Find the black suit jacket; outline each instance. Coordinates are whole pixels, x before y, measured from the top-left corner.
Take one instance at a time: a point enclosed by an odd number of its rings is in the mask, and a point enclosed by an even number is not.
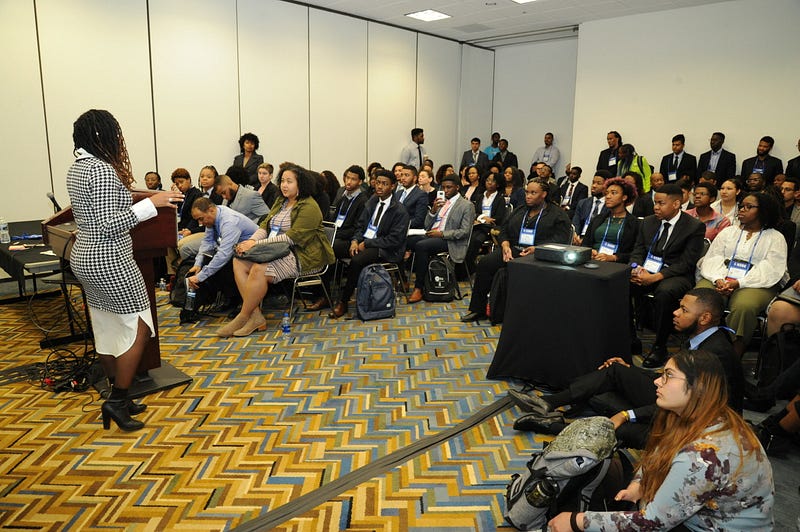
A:
[[[792,159],[787,162],[785,174],[788,177],[800,178],[800,156],[799,156]]]
[[[617,156],[618,148],[608,148],[601,151],[599,155],[596,170],[606,170],[611,173],[612,177],[616,176],[617,172],[617,166],[616,161],[613,165],[609,165],[609,160],[612,155]]]
[[[191,211],[192,206],[195,200],[203,196],[202,191],[195,187],[192,187],[186,192],[183,203],[177,208],[179,209],[180,221],[178,224],[178,230],[187,229],[194,233],[204,231],[205,227],[200,225],[193,217]]]
[[[428,194],[421,190],[418,186],[415,186],[407,195],[405,199],[402,203],[409,215],[411,222],[411,228],[418,229],[424,228],[425,217],[428,212]],[[404,189],[398,186],[398,190],[394,194],[395,198],[399,201],[402,195]]]
[[[736,174],[736,155],[726,150],[722,149],[720,155],[715,172],[717,189],[726,180],[734,178]],[[701,174],[709,169],[709,165],[711,154],[710,150],[700,155],[697,170],[698,179]]]
[[[694,155],[684,152],[682,156],[676,172],[676,176],[674,180],[669,180],[669,175],[673,160],[675,154],[671,153],[663,156],[660,165],[659,170],[664,176],[666,182],[679,180],[682,175],[686,174],[690,175],[693,183],[697,181],[697,162]]]
[[[491,205],[490,215],[495,221],[495,225],[498,227],[502,226],[506,219],[509,211],[506,206],[504,195],[498,191]],[[479,195],[473,194],[472,202],[475,209],[476,218],[483,214],[482,207],[482,201],[484,196],[484,192]]]
[[[764,175],[767,185],[772,185],[774,180],[775,175],[783,173],[783,165],[781,160],[768,154],[764,161]],[[752,157],[743,161],[741,171],[742,180],[746,180],[749,175],[753,173],[753,170],[757,157]]]
[[[396,263],[402,260],[406,245],[407,231],[409,223],[409,216],[404,206],[393,196],[389,205],[384,211],[378,224],[376,239],[365,239],[364,234],[377,207],[379,200],[378,195],[373,195],[365,204],[360,218],[352,239],[358,243],[365,242],[365,248],[378,248],[380,257],[383,261]]]
[[[616,255],[618,263],[627,263],[636,242],[640,221],[637,217],[630,213],[626,213],[624,224],[622,229],[621,238]],[[602,242],[595,240],[595,232],[611,215],[610,211],[606,211],[593,218],[582,241],[582,246],[594,248],[596,243],[598,248]]]
[[[578,181],[575,185],[567,210],[568,214],[571,217],[574,212],[577,205],[581,200],[588,197],[589,190],[588,186]],[[569,188],[570,183],[568,179],[564,179],[560,185],[559,190],[560,194],[560,198],[564,198]]]
[[[698,345],[698,350],[705,350],[717,355],[722,365],[726,375],[728,386],[729,399],[728,404],[737,412],[741,413],[743,405],[744,383],[744,377],[742,367],[740,361],[733,348],[731,336],[729,332],[723,329],[719,329]]]
[[[356,227],[361,217],[364,207],[368,200],[368,194],[363,191],[351,201],[344,196],[345,187],[340,187],[328,213],[326,213],[325,220],[335,223],[340,211],[345,217],[341,227],[337,228],[336,239],[350,241],[355,233]]]
[[[473,164],[477,167],[478,171],[481,176],[487,171],[490,163],[487,154],[482,151],[478,151],[478,158],[476,164],[473,160],[472,151],[468,150],[463,153],[459,169],[462,168],[472,166]]]
[[[514,153],[507,150],[505,155],[505,159],[501,158],[502,153],[500,151],[493,157],[492,162],[501,162],[504,168],[511,166],[519,168],[517,156]]]
[[[687,214],[682,212],[675,225],[668,240],[663,252],[664,265],[659,272],[666,278],[677,276],[685,276],[693,282],[696,265],[703,251],[705,231],[705,224]],[[633,252],[630,258],[631,263],[643,265],[651,246],[655,247],[655,239],[661,228],[662,222],[654,215],[642,219]]]

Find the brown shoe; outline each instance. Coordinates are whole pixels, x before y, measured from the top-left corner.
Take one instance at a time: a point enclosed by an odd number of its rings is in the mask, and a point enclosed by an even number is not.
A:
[[[347,313],[348,309],[347,304],[339,300],[335,305],[333,309],[329,314],[329,318],[337,319],[343,316]]]
[[[416,287],[408,299],[408,303],[413,304],[413,303],[417,303],[423,300],[423,294],[421,289],[417,288]]]
[[[329,304],[328,299],[324,297],[320,297],[315,301],[311,304],[307,306],[307,310],[312,311],[317,311],[322,309],[329,308]]]

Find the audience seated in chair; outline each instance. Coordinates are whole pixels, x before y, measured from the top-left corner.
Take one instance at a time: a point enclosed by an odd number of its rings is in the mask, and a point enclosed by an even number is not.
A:
[[[607,179],[611,178],[611,174],[604,170],[598,170],[593,177],[590,189],[590,196],[580,201],[575,208],[575,212],[572,218],[572,222],[575,232],[572,243],[575,245],[581,245],[582,240],[588,229],[591,220],[599,214],[606,214],[608,210],[605,205],[604,197],[605,183]]]
[[[444,192],[444,198],[437,198],[432,209],[428,213],[425,220],[425,237],[415,243],[414,247],[415,257],[415,287],[409,299],[409,303],[416,303],[422,300],[423,295],[422,290],[428,269],[428,261],[431,256],[443,252],[448,252],[453,262],[460,263],[464,261],[475,216],[474,205],[459,194],[459,187],[457,178],[453,175],[444,177],[441,187]]]
[[[256,190],[257,193],[261,195],[262,199],[267,207],[270,208],[273,206],[275,200],[280,196],[280,192],[277,186],[272,181],[274,168],[272,164],[266,163],[261,163],[258,167],[258,176],[259,186]]]
[[[640,221],[637,217],[627,212],[626,207],[636,199],[636,190],[631,184],[621,178],[611,178],[605,182],[605,203],[606,211],[594,217],[591,221],[582,242],[582,246],[592,248],[592,259],[607,262],[618,262],[627,263],[636,241]]]
[[[666,345],[671,329],[671,316],[681,298],[694,284],[695,267],[703,251],[705,227],[701,222],[681,211],[682,191],[677,184],[666,184],[656,192],[654,207],[655,214],[642,220],[634,249],[630,259],[633,266],[631,273],[631,297],[636,302],[635,309],[641,310],[644,296],[651,292],[653,297],[655,341],[649,354],[643,362],[643,367],[652,368],[662,366],[667,358]],[[632,349],[635,353],[642,348],[637,338]]]
[[[725,228],[731,225],[730,220],[711,206],[716,200],[718,193],[717,189],[713,183],[701,182],[696,185],[694,189],[694,204],[693,208],[685,210],[687,214],[698,219],[705,224],[706,228],[705,233],[705,238],[711,241]]]
[[[490,237],[491,230],[502,226],[506,219],[509,212],[503,192],[506,187],[504,174],[487,173],[484,182],[484,192],[472,202],[476,218],[473,227],[468,248],[464,262],[470,272],[474,271],[476,259],[482,246]]]
[[[548,182],[535,179],[528,182],[526,189],[526,205],[514,210],[500,230],[499,239],[502,248],[485,255],[477,266],[468,313],[461,318],[461,322],[470,322],[486,318],[486,310],[488,295],[495,273],[506,266],[508,262],[522,256],[526,256],[533,253],[537,245],[552,243],[568,244],[571,240],[573,231],[568,217],[560,207],[548,200],[553,186]]]
[[[203,197],[208,198],[214,205],[221,205],[224,200],[215,190],[214,183],[218,173],[216,169],[213,165],[203,166],[199,173],[198,187]],[[196,257],[203,238],[203,232],[205,228],[200,223],[200,231],[196,233],[182,237],[178,242],[177,248],[181,261]]]
[[[246,336],[257,330],[264,330],[266,321],[261,311],[260,305],[268,290],[269,285],[298,276],[300,273],[322,268],[334,262],[335,258],[322,225],[322,215],[317,204],[310,196],[314,189],[314,184],[309,172],[300,167],[290,166],[281,170],[278,177],[283,201],[277,200],[254,234],[237,245],[233,268],[236,284],[243,301],[241,310],[235,318],[216,332],[219,337]],[[292,247],[292,253],[269,262],[255,263],[239,256],[257,245],[266,245],[280,242],[289,243]]]
[[[215,187],[216,191],[224,200],[223,205],[243,214],[254,222],[258,222],[262,217],[269,212],[269,209],[258,192],[235,183],[228,175],[218,175],[215,181]]]
[[[204,227],[198,223],[192,216],[191,209],[195,200],[204,195],[198,188],[192,186],[191,177],[187,169],[181,168],[177,168],[172,172],[171,179],[173,184],[172,190],[181,192],[184,196],[184,200],[177,207],[178,222],[177,227],[179,240],[194,234],[203,232]],[[180,261],[177,247],[167,249],[167,266],[168,272],[173,276],[176,272],[177,266]]]
[[[395,197],[405,208],[410,218],[410,228],[415,229],[420,229],[424,228],[425,217],[428,211],[428,195],[417,186],[417,170],[414,166],[408,165],[404,165],[401,170],[399,180],[396,188]]]
[[[403,260],[403,256],[406,245],[406,238],[409,221],[409,216],[405,208],[393,193],[397,182],[395,174],[384,170],[378,172],[375,184],[375,194],[367,201],[358,224],[353,234],[349,249],[350,261],[346,276],[346,282],[342,290],[341,299],[335,305],[329,317],[338,318],[347,313],[349,301],[356,288],[360,272],[369,264],[386,262],[397,263]]]

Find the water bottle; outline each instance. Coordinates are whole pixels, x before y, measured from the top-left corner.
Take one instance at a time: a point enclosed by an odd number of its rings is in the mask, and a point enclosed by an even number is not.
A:
[[[291,325],[289,316],[288,312],[285,312],[282,319],[281,323],[281,327],[282,337],[286,339],[290,338],[291,334]]]
[[[559,487],[553,480],[547,477],[544,477],[536,482],[526,494],[527,501],[533,506],[539,508],[546,508],[550,506],[553,500],[559,493]]]
[[[184,308],[186,310],[191,311],[195,310],[195,305],[196,293],[194,288],[192,288],[188,280],[189,279],[185,279],[186,287],[186,296]]]
[[[160,291],[166,291],[167,286],[165,278],[164,279],[163,277],[159,279],[158,287]]]
[[[10,244],[11,240],[8,223],[4,218],[0,217],[0,243],[5,244]]]

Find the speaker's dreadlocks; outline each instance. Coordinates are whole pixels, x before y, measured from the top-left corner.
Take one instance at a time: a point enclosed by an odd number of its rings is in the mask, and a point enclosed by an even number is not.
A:
[[[131,189],[134,179],[124,139],[118,122],[109,111],[92,109],[81,115],[74,124],[73,137],[75,149],[82,148],[111,165],[115,170],[120,180],[125,187]]]

